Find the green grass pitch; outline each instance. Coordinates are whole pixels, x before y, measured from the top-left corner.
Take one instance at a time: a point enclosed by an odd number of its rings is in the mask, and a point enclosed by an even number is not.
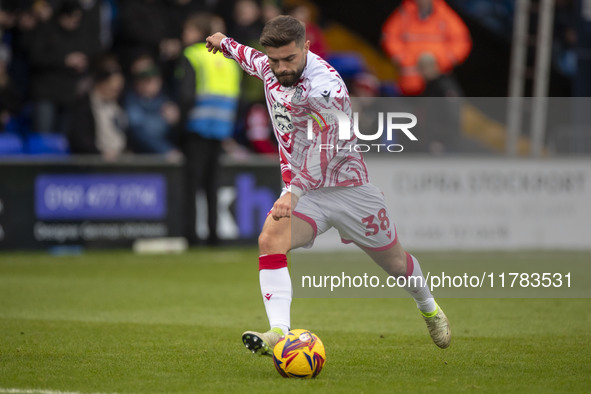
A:
[[[591,316],[589,299],[439,299],[451,322],[454,336],[450,349],[440,350],[432,343],[412,299],[294,299],[292,311],[293,328],[308,328],[320,336],[327,349],[327,364],[318,378],[313,380],[283,379],[274,369],[271,359],[251,355],[242,345],[240,335],[245,329],[266,330],[266,317],[259,292],[256,249],[239,249],[199,250],[172,256],[139,256],[126,251],[96,251],[77,256],[54,257],[44,253],[0,253],[0,393],[51,392],[158,393],[232,392],[237,393],[410,393],[474,393],[591,392]],[[587,259],[588,253],[545,253],[546,259]],[[476,254],[448,253],[447,258],[473,259]],[[443,254],[416,253],[426,266],[430,259]],[[527,253],[503,253],[503,260],[527,257]]]

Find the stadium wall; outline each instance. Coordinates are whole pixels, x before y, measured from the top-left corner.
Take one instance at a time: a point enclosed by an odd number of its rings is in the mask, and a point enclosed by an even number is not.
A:
[[[382,156],[366,156],[371,179],[384,193],[401,242],[408,250],[537,250],[564,249],[591,250],[591,159],[543,159],[539,160],[498,158],[438,158],[416,157],[394,158]],[[337,234],[333,233],[315,242],[315,248],[330,250],[342,247]]]
[[[383,154],[366,156],[372,182],[383,190],[402,244],[410,250],[450,250],[591,249],[591,207],[591,159],[571,159],[443,158]],[[153,157],[136,158],[127,162],[105,163],[99,159],[77,157],[68,160],[0,161],[0,250],[19,249],[58,249],[64,247],[128,247],[138,238],[183,236],[185,198],[182,163],[172,163]],[[219,193],[219,236],[225,244],[254,244],[267,213],[281,190],[281,180],[277,163],[270,159],[255,157],[241,161],[224,158]],[[314,250],[330,250],[343,248],[337,233],[332,231],[317,240]],[[205,231],[205,216],[199,215],[198,233]]]
[[[13,159],[0,161],[0,250],[48,249],[57,253],[67,253],[87,247],[96,248],[130,247],[136,239],[145,238],[182,237],[184,230],[184,209],[186,198],[184,188],[184,163],[171,163],[159,157],[137,156],[129,159],[110,163],[94,157],[76,157],[54,160],[43,158],[35,160]],[[219,203],[220,236],[226,242],[251,244],[255,242],[267,212],[281,189],[281,180],[277,164],[273,160],[255,158],[239,161],[225,160],[220,180]],[[205,223],[206,217],[199,216],[200,222]]]

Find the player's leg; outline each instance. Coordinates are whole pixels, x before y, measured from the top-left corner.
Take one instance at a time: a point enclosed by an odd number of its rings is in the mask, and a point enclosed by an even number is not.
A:
[[[311,225],[295,216],[274,220],[270,214],[266,220],[259,238],[259,277],[262,296],[271,329],[264,333],[248,331],[243,334],[243,341],[246,347],[254,353],[266,355],[271,355],[273,347],[282,336],[290,330],[290,309],[292,297],[292,286],[287,264],[287,251],[307,244],[314,238],[314,231]]]
[[[428,313],[433,312],[436,308],[435,302],[423,275],[418,260],[413,256],[405,251],[399,242],[396,243],[385,250],[383,250],[361,247],[367,254],[391,276],[396,277],[407,277],[406,284],[404,288],[414,298],[418,308],[424,313]]]
[[[309,243],[314,235],[312,227],[307,223],[295,216],[275,220],[269,215],[264,225],[258,241],[259,245],[259,276],[262,295],[271,328],[279,328],[284,334],[290,329],[290,307],[292,295],[292,287],[289,272],[287,266],[287,251]]]
[[[330,218],[341,235],[343,241],[355,243],[361,248],[379,265],[391,276],[406,278],[404,289],[412,296],[426,321],[432,338],[439,347],[449,347],[450,337],[449,325],[444,314],[435,302],[423,275],[418,260],[404,250],[399,241],[395,227],[390,217],[381,191],[371,183],[356,187],[339,189],[333,191],[323,209],[330,212]]]
[[[446,348],[450,345],[451,337],[451,332],[448,320],[443,311],[436,303],[423,274],[419,263],[417,259],[403,249],[399,241],[385,250],[361,247],[367,254],[391,276],[398,277],[402,276],[406,278],[404,289],[412,296],[422,314],[434,343],[441,348]]]

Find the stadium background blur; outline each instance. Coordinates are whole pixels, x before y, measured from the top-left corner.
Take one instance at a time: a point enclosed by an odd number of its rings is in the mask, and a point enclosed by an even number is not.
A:
[[[175,64],[182,55],[182,33],[184,20],[192,14],[206,11],[221,16],[227,34],[242,42],[258,47],[258,37],[265,21],[276,14],[288,12],[307,22],[313,51],[330,61],[346,79],[352,95],[365,95],[389,97],[401,95],[396,83],[399,72],[381,49],[381,25],[402,1],[383,2],[371,1],[353,13],[335,1],[215,0],[29,0],[19,1],[3,0],[0,4],[0,25],[2,44],[0,51],[1,75],[0,106],[2,131],[16,133],[26,140],[28,132],[56,133],[68,130],[63,122],[38,121],[48,112],[67,112],[70,101],[88,91],[94,66],[106,54],[116,54],[125,75],[125,92],[132,87],[131,62],[144,54],[152,57],[161,69],[165,90],[175,100]],[[449,0],[449,4],[461,17],[468,27],[473,41],[473,48],[466,61],[452,72],[459,83],[459,92],[468,97],[504,97],[508,96],[511,37],[515,2],[482,0],[459,1]],[[551,74],[549,95],[555,97],[590,96],[591,92],[585,82],[591,72],[588,67],[576,67],[580,56],[587,60],[590,43],[588,23],[581,13],[581,1],[561,0],[555,4]],[[239,145],[251,151],[273,152],[271,147],[257,143],[260,134],[270,127],[255,104],[263,102],[259,85],[245,78],[241,96],[242,105],[234,136]],[[59,53],[82,52],[85,58],[82,65],[67,77],[55,75],[66,71],[56,68],[57,59],[48,60],[43,48],[49,46]],[[57,44],[50,42],[61,14],[73,13],[74,4],[79,4],[81,13],[80,27],[76,27],[70,37]],[[178,127],[169,135],[174,143],[179,144]],[[56,108],[36,108],[40,104],[59,104]],[[129,151],[140,154],[147,151],[131,147]],[[534,16],[539,2],[534,0],[532,10]]]
[[[487,393],[588,393],[591,385],[589,235],[591,231],[591,109],[589,80],[591,69],[591,0],[555,0],[547,124],[541,155],[534,155],[528,145],[534,86],[537,10],[546,0],[531,0],[523,100],[518,108],[509,94],[514,7],[520,0],[447,0],[469,30],[473,45],[467,59],[453,70],[427,102],[431,109],[450,107],[462,115],[443,130],[445,136],[462,134],[462,145],[428,144],[396,154],[366,154],[372,182],[383,189],[404,246],[419,258],[425,272],[499,279],[517,273],[569,274],[574,287],[521,288],[517,286],[437,289],[435,295],[452,321],[454,340],[444,352],[433,345],[412,302],[395,289],[385,297],[370,290],[342,298],[297,287],[300,276],[364,272],[374,266],[353,246],[325,234],[317,240],[312,253],[298,250],[290,253],[294,289],[293,326],[311,329],[323,339],[329,361],[318,379],[307,381],[280,378],[269,359],[250,355],[244,348],[239,335],[247,328],[263,328],[266,320],[258,284],[256,238],[268,211],[281,189],[281,178],[261,86],[254,78],[242,78],[240,111],[233,138],[224,142],[218,193],[220,248],[196,247],[176,255],[178,238],[185,237],[186,198],[181,118],[175,83],[183,20],[195,11],[219,14],[229,35],[255,46],[263,22],[284,7],[313,22],[308,33],[316,42],[313,50],[325,56],[345,78],[355,101],[381,95],[392,112],[418,99],[398,96],[398,71],[381,47],[383,25],[402,0],[252,2],[248,0],[80,0],[78,5],[57,0],[0,0],[0,325],[0,393],[161,393],[165,392],[342,393],[482,392]],[[104,112],[122,121],[109,129],[112,134],[129,122],[126,135],[147,136],[158,127],[175,124],[159,154],[148,154],[128,145],[119,156],[77,153],[70,145],[71,133],[86,136],[95,123],[69,129],[66,122],[38,130],[51,116],[52,100],[66,108],[68,91],[79,106],[74,115],[88,115],[91,103],[87,100],[93,76],[108,97]],[[70,15],[80,8],[82,18],[74,35],[57,35],[54,24],[58,13]],[[506,111],[516,107],[524,117],[516,150],[507,139]],[[197,233],[203,242],[208,238],[203,196],[197,197]],[[75,71],[55,77],[56,63],[64,70],[66,42],[80,52],[68,61]],[[66,18],[65,25],[76,26],[75,18]],[[136,115],[147,108],[150,117]],[[418,139],[429,140],[423,129]]]
[[[149,157],[152,162],[183,168],[184,110],[179,98],[179,63],[183,56],[183,23],[191,14],[207,12],[216,16],[214,26],[243,43],[258,47],[258,38],[265,21],[281,13],[290,13],[306,22],[312,51],[326,58],[343,76],[353,97],[398,97],[402,95],[397,83],[402,72],[383,50],[383,24],[403,1],[367,1],[353,12],[338,1],[210,0],[32,0],[18,1],[2,0],[0,4],[0,26],[2,38],[0,49],[0,159],[4,165],[27,162],[67,162],[84,173],[79,157],[95,157],[101,165],[139,162]],[[468,1],[448,0],[448,5],[458,14],[469,30],[472,43],[468,56],[448,73],[443,85],[421,92],[418,96],[437,96],[453,100],[462,97],[472,116],[457,130],[440,130],[431,142],[403,154],[467,155],[506,156],[508,151],[505,128],[498,126],[503,115],[476,100],[471,104],[470,98],[507,98],[509,89],[512,32],[515,10],[515,1],[472,0]],[[587,0],[559,0],[555,2],[548,97],[591,97],[589,58],[591,49],[589,6]],[[276,161],[275,145],[260,83],[252,78],[242,78],[238,114],[232,138],[223,141],[224,163],[251,165],[260,160],[272,166]],[[124,84],[115,86],[111,106],[104,111],[114,111],[118,120],[107,132],[123,136],[114,154],[94,147],[90,150],[81,149],[75,141],[85,135],[92,126],[79,119],[84,107],[76,104],[101,81],[109,81],[112,74],[122,74]],[[591,152],[591,139],[587,124],[582,130],[546,131],[543,153],[545,157],[586,156]],[[157,107],[151,113],[157,119],[133,125],[132,104],[142,100],[139,83],[157,78]],[[535,55],[536,20],[541,1],[534,0],[529,13],[533,21],[529,30],[528,59],[524,95],[533,96],[533,59]],[[259,195],[255,202],[236,203],[235,209],[269,201],[272,197]],[[528,132],[525,127],[521,134],[523,145],[518,154],[528,156]],[[446,145],[446,135],[462,134],[463,143]],[[243,190],[250,190],[247,178],[242,179]],[[159,131],[147,132],[155,124],[161,124]],[[428,142],[430,137],[424,134],[421,139]],[[257,221],[249,216],[245,221]]]

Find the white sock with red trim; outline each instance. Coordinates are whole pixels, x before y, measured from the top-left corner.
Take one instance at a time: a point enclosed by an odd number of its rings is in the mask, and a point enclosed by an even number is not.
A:
[[[292,297],[292,286],[289,272],[287,266],[287,258],[285,254],[259,255],[259,276],[261,291],[265,307],[269,322],[271,328],[280,328],[285,335],[289,331],[290,325],[290,308]]]
[[[418,261],[415,257],[408,253],[406,253],[407,261],[406,286],[404,288],[414,299],[419,310],[424,313],[434,312],[437,307],[434,299],[431,293],[424,277]]]

